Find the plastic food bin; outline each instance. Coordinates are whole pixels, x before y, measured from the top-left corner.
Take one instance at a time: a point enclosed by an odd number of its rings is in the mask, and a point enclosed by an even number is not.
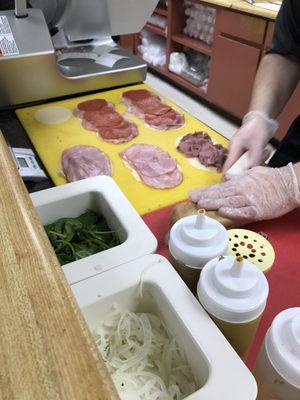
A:
[[[88,209],[99,213],[104,216],[110,228],[117,231],[121,244],[115,247],[65,265],[61,267],[70,285],[77,282],[145,255],[155,252],[157,245],[157,240],[115,182],[112,178],[105,176],[98,176],[96,177],[82,180],[31,194],[31,198],[36,209],[38,215],[43,225],[51,223],[62,217],[76,217],[83,213]]]
[[[163,257],[156,255],[147,255],[145,256],[72,285],[71,288],[86,321],[91,331],[99,325],[115,303],[120,304],[122,308],[128,309],[135,312],[152,312],[159,316],[164,322],[185,354],[194,376],[198,389],[185,399],[192,400],[255,400],[257,395],[257,386],[253,376],[232,348],[168,261]]]

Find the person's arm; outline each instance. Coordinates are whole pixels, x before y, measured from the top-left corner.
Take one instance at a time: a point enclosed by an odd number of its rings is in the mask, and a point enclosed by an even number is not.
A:
[[[299,28],[300,24],[300,0],[284,0],[276,19],[273,38],[266,55],[259,66],[253,88],[249,111],[243,119],[243,124],[231,141],[227,162],[224,164],[223,173],[226,173],[230,167],[243,153],[248,152],[248,169],[265,161],[268,155],[264,150],[267,143],[276,132],[278,125],[274,118],[276,118],[282,110],[293,92],[299,79],[300,61],[300,32]]]
[[[250,105],[249,112],[244,119],[243,124],[231,141],[228,157],[223,169],[223,173],[226,173],[231,166],[235,163],[242,154],[248,151],[248,168],[261,164],[266,160],[268,153],[264,151],[265,147],[276,131],[276,123],[272,120],[278,116],[288,101],[293,92],[296,87],[300,77],[300,65],[298,61],[291,57],[283,56],[279,54],[267,54],[263,59],[258,70],[255,80]]]
[[[267,54],[262,60],[262,61],[257,72],[253,88],[249,111],[260,111],[269,117],[274,119],[277,118],[289,99],[296,87],[300,77],[300,68],[299,61],[291,57],[283,56],[279,54]]]

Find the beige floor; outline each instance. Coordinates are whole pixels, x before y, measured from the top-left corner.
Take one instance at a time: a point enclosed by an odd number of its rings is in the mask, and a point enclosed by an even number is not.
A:
[[[216,111],[212,110],[207,106],[200,101],[198,101],[194,98],[188,95],[176,87],[173,86],[169,83],[155,75],[149,72],[148,73],[146,83],[148,84],[173,101],[185,110],[209,126],[213,129],[225,136],[226,138],[230,139],[235,132],[238,126],[231,121],[218,114]]]

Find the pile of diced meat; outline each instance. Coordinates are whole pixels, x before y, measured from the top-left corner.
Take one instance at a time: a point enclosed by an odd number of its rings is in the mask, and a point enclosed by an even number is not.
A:
[[[163,102],[158,95],[145,89],[141,89],[139,90],[132,90],[124,92],[122,98],[122,102],[128,106],[127,112],[135,115],[143,120],[152,128],[159,130],[168,130],[180,128],[184,125],[184,116],[179,113]]]
[[[181,140],[177,148],[177,149],[188,157],[198,158],[200,163],[207,167],[215,167],[219,171],[221,170],[228,154],[228,150],[219,144],[214,144],[208,134],[203,132],[197,132],[185,135]]]
[[[112,166],[109,157],[105,153],[101,151],[97,148],[93,146],[78,145],[71,148],[67,149],[62,153],[61,160],[61,171],[66,178],[68,182],[72,182],[95,176],[102,175],[112,176]]]
[[[117,144],[119,143],[131,141],[138,133],[136,125],[132,122],[126,120],[117,112],[112,104],[103,99],[94,99],[92,100],[86,101],[79,103],[74,111],[74,115],[81,119],[82,119],[82,124],[85,129],[96,131],[103,140]]]
[[[171,188],[180,184],[183,179],[183,174],[179,171],[176,160],[170,157],[168,153],[156,146],[143,144],[135,144],[120,153],[121,158],[128,163],[136,171],[143,182],[149,186],[159,189]]]

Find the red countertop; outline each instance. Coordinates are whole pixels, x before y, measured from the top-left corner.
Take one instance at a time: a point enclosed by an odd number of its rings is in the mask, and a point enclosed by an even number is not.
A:
[[[300,264],[299,260],[300,248],[300,209],[298,209],[280,218],[273,220],[254,223],[244,228],[258,232],[262,232],[266,233],[270,242],[274,248],[276,256],[274,265],[266,275],[270,288],[270,292],[266,308],[262,318],[255,338],[252,345],[247,362],[248,367],[252,369],[265,334],[273,319],[278,313],[285,309],[293,307],[300,307]],[[167,207],[146,215],[143,218],[158,240],[158,248],[157,252],[163,256],[168,257],[168,249],[165,243],[164,239],[170,227],[170,216],[173,207]]]

